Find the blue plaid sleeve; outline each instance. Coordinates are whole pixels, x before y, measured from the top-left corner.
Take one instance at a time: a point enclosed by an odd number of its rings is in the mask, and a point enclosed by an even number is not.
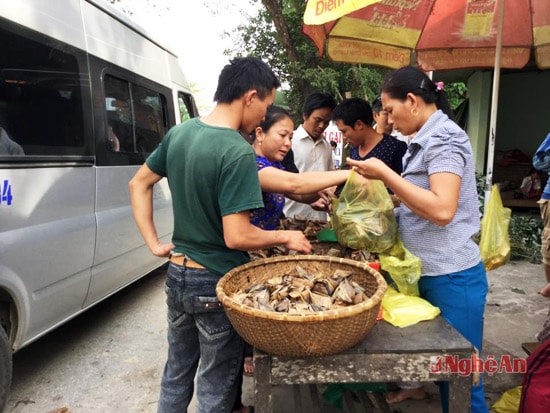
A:
[[[534,168],[540,171],[549,172],[550,170],[550,134],[549,132],[545,139],[534,154],[532,163]]]

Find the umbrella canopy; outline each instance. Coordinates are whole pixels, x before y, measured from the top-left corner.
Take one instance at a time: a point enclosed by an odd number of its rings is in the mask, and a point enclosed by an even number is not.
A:
[[[339,62],[372,64],[392,68],[397,68],[415,63],[413,57],[416,53],[416,62],[421,69],[428,71],[452,69],[494,67],[498,35],[501,36],[502,47],[500,67],[519,69],[526,65],[533,49],[537,66],[542,69],[550,68],[550,0],[504,0],[504,19],[501,33],[498,29],[499,0],[384,0],[352,11],[325,23],[317,24],[328,19],[326,14],[318,13],[318,20],[310,18],[305,20],[316,24],[303,24],[302,31],[315,43],[321,57],[326,52],[328,57]],[[309,0],[308,6],[327,2]]]

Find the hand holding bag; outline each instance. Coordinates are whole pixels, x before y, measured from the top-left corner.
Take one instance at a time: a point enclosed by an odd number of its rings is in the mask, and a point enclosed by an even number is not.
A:
[[[356,249],[379,253],[390,250],[397,240],[397,224],[394,214],[392,201],[382,181],[370,179],[365,179],[354,171],[352,171],[338,199],[333,199],[332,227],[341,245]]]

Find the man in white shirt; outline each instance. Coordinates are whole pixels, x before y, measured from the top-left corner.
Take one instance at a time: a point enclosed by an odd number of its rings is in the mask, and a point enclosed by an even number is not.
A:
[[[336,106],[336,100],[330,95],[314,92],[307,97],[302,108],[303,123],[294,132],[292,143],[292,149],[294,157],[294,162],[299,172],[314,171],[325,171],[334,170],[334,165],[332,161],[332,149],[329,143],[324,137],[323,133],[328,126],[331,119],[332,111]],[[311,206],[290,200],[286,202],[284,209],[285,217],[294,217],[298,215],[311,219],[322,220],[328,220],[328,213],[316,209],[322,209],[329,206],[322,197],[321,199]]]

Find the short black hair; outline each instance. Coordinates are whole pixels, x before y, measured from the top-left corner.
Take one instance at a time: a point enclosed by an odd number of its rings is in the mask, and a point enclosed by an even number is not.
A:
[[[328,94],[324,94],[319,92],[314,92],[307,96],[304,102],[302,109],[302,113],[308,118],[314,110],[322,108],[328,108],[333,111],[336,106],[336,101],[333,96]]]
[[[214,101],[221,103],[230,103],[241,97],[248,91],[254,89],[256,90],[260,99],[263,99],[272,93],[273,89],[280,87],[280,82],[275,75],[271,68],[261,60],[255,57],[241,57],[234,58],[223,68],[219,76],[217,89],[214,95]]]
[[[344,100],[339,104],[336,107],[332,113],[332,120],[334,121],[341,120],[346,125],[353,127],[358,120],[360,120],[367,125],[372,125],[373,119],[372,109],[368,102],[361,98],[350,98]]]
[[[378,114],[383,110],[383,106],[381,101],[381,97],[379,96],[377,96],[373,101],[371,107],[372,105],[372,111],[377,114]]]

